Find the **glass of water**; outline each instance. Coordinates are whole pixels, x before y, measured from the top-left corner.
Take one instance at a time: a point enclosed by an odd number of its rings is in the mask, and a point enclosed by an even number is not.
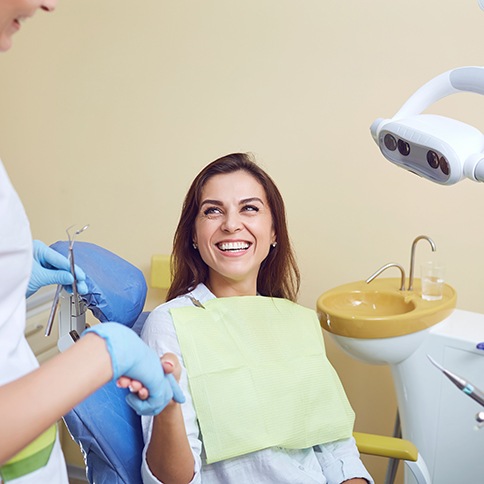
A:
[[[445,269],[443,265],[430,261],[421,265],[421,281],[422,299],[430,301],[442,299],[443,293]]]

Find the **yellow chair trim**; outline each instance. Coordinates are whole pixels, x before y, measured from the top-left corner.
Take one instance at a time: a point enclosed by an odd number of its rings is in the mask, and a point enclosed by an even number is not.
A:
[[[151,259],[151,264],[150,285],[152,288],[167,289],[171,286],[171,272],[170,267],[171,255],[154,254]]]
[[[418,451],[415,445],[408,440],[392,437],[356,432],[354,432],[353,435],[360,453],[384,457],[393,458],[417,462],[418,456]]]

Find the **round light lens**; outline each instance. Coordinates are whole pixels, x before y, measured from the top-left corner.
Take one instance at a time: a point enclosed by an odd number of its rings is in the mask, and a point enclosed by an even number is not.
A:
[[[398,142],[398,149],[400,153],[404,156],[408,156],[410,152],[410,147],[409,143],[401,139],[399,139]]]
[[[435,169],[439,167],[439,156],[435,151],[429,150],[427,153],[427,161],[430,166],[431,167]]]
[[[444,175],[449,175],[450,171],[450,166],[448,162],[445,157],[441,156],[439,162],[440,168]]]
[[[384,144],[387,149],[391,151],[395,151],[397,147],[397,142],[394,136],[390,134],[386,134],[384,137]]]

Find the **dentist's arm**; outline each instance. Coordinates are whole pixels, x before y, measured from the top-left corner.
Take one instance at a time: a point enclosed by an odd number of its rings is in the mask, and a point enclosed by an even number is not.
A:
[[[112,378],[113,373],[109,354],[102,339],[93,335],[86,335],[68,350],[50,360],[36,370],[15,381],[0,387],[0,424],[3,436],[0,440],[0,465],[7,461],[58,420],[73,407]]]
[[[0,466],[12,457],[81,401],[112,379],[124,375],[142,382],[149,392],[149,399],[142,401],[132,394],[130,404],[139,402],[143,403],[141,410],[151,415],[162,410],[174,397],[183,402],[183,396],[171,375],[165,375],[155,352],[147,347],[134,332],[117,323],[102,323],[99,333],[92,330],[86,334],[75,344],[65,352],[51,359],[39,368],[19,379],[0,387],[0,427],[4,438],[0,438]],[[126,354],[126,348],[131,350]]]

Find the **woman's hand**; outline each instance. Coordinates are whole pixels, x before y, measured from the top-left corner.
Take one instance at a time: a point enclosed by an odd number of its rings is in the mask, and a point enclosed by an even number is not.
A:
[[[149,392],[147,388],[143,386],[143,385],[140,381],[132,379],[128,377],[122,376],[117,381],[117,386],[120,388],[129,388],[130,392],[137,394],[138,398],[142,400],[146,400],[149,396]]]
[[[136,394],[140,400],[146,400],[149,396],[149,390],[138,380],[123,376],[117,379],[117,386],[121,388],[129,388],[130,392]],[[178,382],[181,374],[181,366],[176,355],[169,353],[165,353],[160,359],[161,364],[165,374],[172,374]],[[174,403],[173,399],[171,403]]]
[[[181,374],[181,366],[178,359],[176,355],[172,353],[165,353],[160,359],[164,370],[166,375],[172,373],[176,380],[179,381]]]
[[[176,381],[179,382],[181,374],[181,366],[178,359],[176,355],[172,353],[165,353],[161,359],[162,366],[165,374],[172,374]],[[168,407],[172,407],[178,404],[173,398],[167,406]]]

